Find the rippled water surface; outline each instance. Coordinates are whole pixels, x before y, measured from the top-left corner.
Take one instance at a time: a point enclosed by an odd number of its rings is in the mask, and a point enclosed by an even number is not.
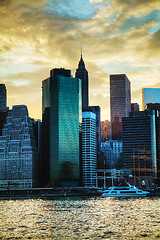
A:
[[[81,239],[156,239],[160,239],[160,198],[128,199],[100,198],[70,198],[60,198],[56,200],[27,200],[0,200],[0,239]]]

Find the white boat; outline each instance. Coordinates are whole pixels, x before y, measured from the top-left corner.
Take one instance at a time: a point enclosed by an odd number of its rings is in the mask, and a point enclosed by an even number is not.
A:
[[[102,195],[100,196],[105,197],[144,197],[149,194],[151,194],[147,191],[144,191],[135,187],[136,186],[132,186],[128,183],[126,184],[129,186],[114,186],[107,188],[109,189],[104,190]]]

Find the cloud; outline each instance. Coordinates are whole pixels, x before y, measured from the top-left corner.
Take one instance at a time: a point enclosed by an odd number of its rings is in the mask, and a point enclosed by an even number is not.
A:
[[[49,76],[49,70],[55,67],[63,67],[71,69],[73,77],[79,61],[81,48],[81,42],[83,47],[83,55],[86,66],[89,73],[90,99],[91,104],[101,106],[103,119],[109,117],[109,74],[114,73],[126,73],[132,83],[133,99],[140,102],[141,94],[136,95],[136,91],[140,91],[143,86],[151,86],[158,83],[160,72],[159,67],[160,31],[158,27],[160,10],[159,1],[147,0],[111,0],[107,1],[99,0],[84,0],[80,1],[72,0],[57,0],[51,1],[43,0],[39,1],[5,0],[1,0],[0,9],[0,72],[0,80],[5,83],[8,89],[9,105],[26,103],[29,107],[30,115],[40,118],[41,112],[41,81]]]

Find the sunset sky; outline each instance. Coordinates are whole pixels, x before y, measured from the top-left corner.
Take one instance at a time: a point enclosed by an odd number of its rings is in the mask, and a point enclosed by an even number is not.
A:
[[[30,116],[41,120],[41,109],[42,81],[49,76],[50,69],[57,67],[70,68],[74,77],[80,57],[81,51],[81,42],[83,47],[83,58],[89,74],[89,83],[90,105],[99,105],[101,108],[101,120],[109,119],[110,115],[109,98],[109,74],[125,73],[131,82],[132,94],[132,102],[142,103],[142,87],[160,87],[160,0],[54,0],[50,1],[44,0],[0,0],[0,82],[6,85],[8,92],[8,106],[19,104],[24,104],[28,106]]]

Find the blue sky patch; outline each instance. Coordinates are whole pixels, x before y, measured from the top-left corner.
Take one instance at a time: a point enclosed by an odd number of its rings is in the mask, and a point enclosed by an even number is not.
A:
[[[52,0],[46,4],[45,11],[50,14],[52,14],[55,16],[67,19],[86,20],[92,19],[95,15],[96,11],[96,6],[91,4],[89,0],[79,0],[81,1],[73,0]]]

